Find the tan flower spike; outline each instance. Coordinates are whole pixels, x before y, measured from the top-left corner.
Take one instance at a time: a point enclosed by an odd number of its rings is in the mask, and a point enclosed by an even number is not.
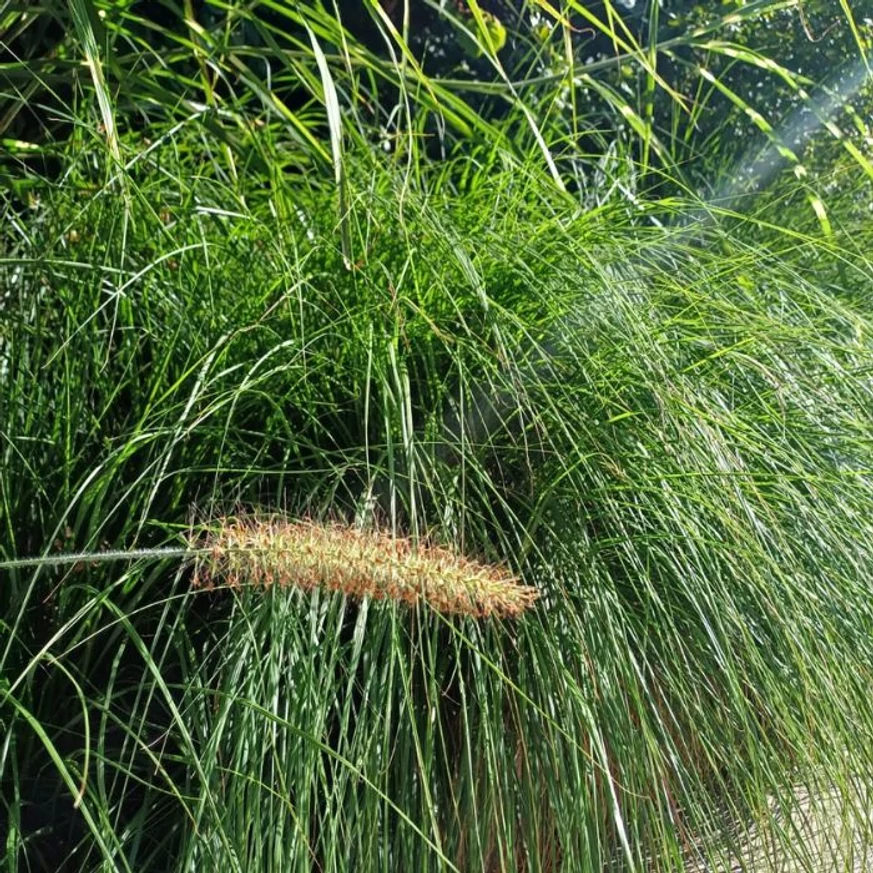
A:
[[[261,588],[294,586],[307,591],[319,587],[357,597],[388,598],[414,605],[421,599],[440,612],[461,614],[479,618],[491,616],[516,617],[533,605],[538,595],[536,588],[525,586],[503,568],[471,560],[442,546],[414,545],[411,540],[376,531],[367,532],[339,524],[295,521],[279,516],[264,517],[244,516],[221,519],[206,526],[191,547],[196,553],[193,583],[196,587],[213,587],[217,582],[236,587],[246,584]]]

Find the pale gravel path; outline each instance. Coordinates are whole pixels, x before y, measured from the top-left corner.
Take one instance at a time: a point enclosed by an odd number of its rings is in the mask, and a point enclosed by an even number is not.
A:
[[[771,801],[769,827],[750,826],[736,841],[740,848],[731,853],[724,852],[726,860],[716,866],[690,860],[686,867],[687,873],[873,873],[873,797],[862,797],[856,792],[849,798],[837,788],[822,790],[812,796],[806,787],[795,787],[794,796],[801,805],[789,819],[775,800]]]

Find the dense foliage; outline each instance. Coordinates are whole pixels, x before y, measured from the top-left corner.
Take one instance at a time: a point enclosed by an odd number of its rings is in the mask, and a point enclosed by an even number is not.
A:
[[[873,531],[873,231],[870,224],[869,21],[847,3],[609,4],[113,2],[77,1],[0,11],[4,32],[0,257],[0,844],[9,871],[688,870],[742,862],[755,871],[787,854],[806,870],[817,861],[790,826],[799,787],[839,800],[840,827],[868,838],[873,742],[873,615],[869,593]],[[465,610],[459,581],[469,566],[523,582],[526,608]],[[349,531],[332,537],[258,539],[260,522],[231,522],[236,513],[287,530]],[[409,584],[371,596],[373,579],[398,579],[414,565],[432,587],[417,598]],[[767,834],[770,861],[749,857],[749,826]],[[440,610],[439,567],[453,578],[451,609]],[[859,860],[845,844],[829,860]]]

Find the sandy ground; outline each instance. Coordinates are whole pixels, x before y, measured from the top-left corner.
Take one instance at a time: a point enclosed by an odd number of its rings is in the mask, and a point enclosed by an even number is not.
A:
[[[740,829],[730,848],[724,847],[717,853],[721,863],[709,864],[691,859],[686,866],[687,873],[873,873],[873,797],[861,797],[857,790],[828,788],[811,791],[798,785],[794,790],[794,798],[800,801],[799,807],[790,817],[777,800],[772,800],[766,825],[752,825]]]

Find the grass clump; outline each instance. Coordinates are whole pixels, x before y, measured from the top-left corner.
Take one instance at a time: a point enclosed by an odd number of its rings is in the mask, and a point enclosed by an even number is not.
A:
[[[842,785],[869,771],[873,721],[867,691],[873,671],[867,575],[871,529],[870,316],[859,303],[869,263],[853,262],[858,292],[837,297],[805,268],[808,250],[826,262],[836,245],[771,234],[759,245],[754,224],[715,221],[703,228],[638,227],[622,207],[583,212],[530,168],[491,174],[464,192],[441,190],[436,175],[413,187],[392,165],[364,160],[348,177],[360,264],[346,269],[328,194],[304,184],[294,191],[302,215],[276,220],[268,197],[230,208],[222,188],[202,179],[175,208],[174,266],[150,249],[165,223],[144,206],[122,225],[111,194],[85,201],[49,187],[27,235],[18,238],[12,286],[24,301],[61,289],[54,332],[36,330],[27,307],[7,327],[7,395],[20,473],[4,472],[8,553],[46,555],[37,572],[11,568],[6,621],[17,628],[4,660],[13,698],[69,756],[70,781],[79,789],[87,748],[91,786],[68,821],[84,867],[114,850],[140,869],[376,869],[402,856],[423,869],[680,869],[689,852],[717,859],[736,822],[760,819],[775,795],[790,810],[790,786],[824,767]],[[333,512],[452,543],[452,554],[401,539],[283,517],[225,519],[188,538],[195,569],[173,560],[66,568],[50,564],[57,538],[74,550],[163,547],[184,530],[191,498],[288,505],[291,518],[329,518]],[[58,765],[22,715],[12,723],[27,770],[11,778],[25,801],[10,807],[24,836]],[[489,565],[512,567],[521,588],[499,589],[493,572],[454,556],[479,553]],[[87,262],[69,258],[64,230],[73,220],[89,247]],[[438,611],[368,603],[393,585],[400,601],[435,604]],[[531,601],[540,598],[517,624],[469,622],[477,614],[512,615]],[[59,426],[68,446],[60,468],[43,448]],[[58,701],[70,676],[82,694],[66,711]],[[107,275],[125,291],[101,305]],[[229,582],[209,593],[190,584]]]
[[[806,201],[806,182],[780,178],[757,213],[719,212],[691,196],[657,200],[620,136],[593,162],[512,103],[535,147],[510,151],[471,139],[501,122],[482,118],[449,160],[431,161],[417,140],[447,101],[462,122],[474,111],[443,87],[402,90],[428,78],[419,65],[315,46],[346,38],[327,12],[292,11],[307,37],[272,55],[308,88],[303,112],[271,101],[279,119],[251,101],[263,93],[233,24],[163,34],[184,77],[157,81],[165,67],[106,6],[106,16],[76,18],[132,53],[97,75],[101,40],[87,43],[95,89],[130,63],[127,98],[151,119],[147,138],[123,112],[107,126],[113,95],[83,89],[73,132],[51,149],[64,172],[15,186],[4,201],[0,351],[0,679],[2,843],[10,870],[260,871],[675,871],[744,859],[741,833],[812,867],[787,826],[802,803],[795,786],[830,781],[820,803],[863,829],[873,777],[873,616],[869,594],[873,532],[873,336],[871,232],[846,183],[829,214],[828,234],[815,216],[779,224],[779,209]],[[380,131],[355,132],[381,91],[366,73],[385,73],[408,107],[391,115],[403,150],[372,150]],[[190,533],[190,504],[283,506],[287,515],[222,517]],[[254,28],[256,7],[232,7]],[[685,191],[679,170],[662,190]],[[572,99],[556,90],[541,106]],[[191,92],[214,85],[204,105]]]

